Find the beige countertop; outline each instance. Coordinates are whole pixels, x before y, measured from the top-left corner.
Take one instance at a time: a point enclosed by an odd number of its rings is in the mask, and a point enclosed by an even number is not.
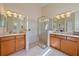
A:
[[[0,34],[0,37],[11,36],[22,35],[26,34],[24,33],[2,33],[4,34]]]
[[[79,35],[75,35],[71,33],[60,33],[49,31],[49,34],[52,34],[65,36],[74,37],[79,38]]]

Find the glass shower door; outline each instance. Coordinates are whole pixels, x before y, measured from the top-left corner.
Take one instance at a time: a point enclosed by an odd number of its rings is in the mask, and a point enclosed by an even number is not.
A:
[[[42,48],[46,48],[47,46],[48,33],[48,28],[49,30],[48,26],[49,28],[49,19],[48,19],[44,17],[40,17],[38,20],[38,32],[39,42],[39,46]]]

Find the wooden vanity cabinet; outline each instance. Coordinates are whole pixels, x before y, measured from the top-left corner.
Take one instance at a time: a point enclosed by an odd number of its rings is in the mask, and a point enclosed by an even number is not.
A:
[[[20,50],[24,48],[25,48],[25,34],[19,33],[21,34],[10,35],[12,36],[6,36],[0,37],[0,54],[1,56],[5,56]]]
[[[16,36],[16,51],[18,51],[24,48],[25,48],[25,36],[23,35],[20,35]]]
[[[1,56],[1,41],[0,41],[0,56]],[[1,39],[0,39],[1,40]]]
[[[66,53],[70,55],[76,56],[77,54],[77,44],[75,43],[78,43],[73,41],[67,40],[61,40],[61,50]]]
[[[50,37],[50,46],[58,49],[61,51],[62,51],[68,54],[68,55],[77,56],[78,55],[79,57],[79,38],[67,36],[59,35],[55,34],[57,35],[54,34],[51,34]]]
[[[79,57],[79,42],[78,40],[77,46],[78,46],[77,54]]]
[[[79,38],[72,37],[71,39],[76,42],[77,46],[77,54],[79,57]]]
[[[13,53],[15,50],[15,37],[2,37],[1,40],[1,48],[0,52],[1,50],[1,55],[3,56]]]
[[[58,36],[54,35],[51,34],[50,37],[50,46],[55,48],[60,49],[60,39],[56,37]]]

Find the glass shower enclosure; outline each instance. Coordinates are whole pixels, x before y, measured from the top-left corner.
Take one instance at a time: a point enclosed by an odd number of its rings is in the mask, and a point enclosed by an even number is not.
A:
[[[38,32],[39,42],[38,43],[39,47],[44,48],[48,47],[47,46],[48,35],[48,31],[50,26],[48,25],[50,25],[49,20],[49,19],[44,16],[40,17],[38,19]]]

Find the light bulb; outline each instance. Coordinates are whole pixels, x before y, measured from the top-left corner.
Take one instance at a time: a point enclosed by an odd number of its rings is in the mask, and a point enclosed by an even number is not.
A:
[[[12,16],[17,17],[17,14],[15,13],[12,14],[14,15]]]
[[[44,21],[49,21],[49,19],[45,19]]]
[[[58,19],[60,19],[60,16],[58,15],[55,17]]]
[[[70,11],[69,13],[68,11],[66,14],[66,17],[70,17],[71,15]]]
[[[61,18],[65,18],[65,14],[61,14],[61,16],[60,14]]]
[[[22,15],[21,14],[17,15],[20,17],[18,18],[22,18]]]
[[[7,13],[7,15],[11,17],[12,16],[12,12],[10,11],[5,12]]]

